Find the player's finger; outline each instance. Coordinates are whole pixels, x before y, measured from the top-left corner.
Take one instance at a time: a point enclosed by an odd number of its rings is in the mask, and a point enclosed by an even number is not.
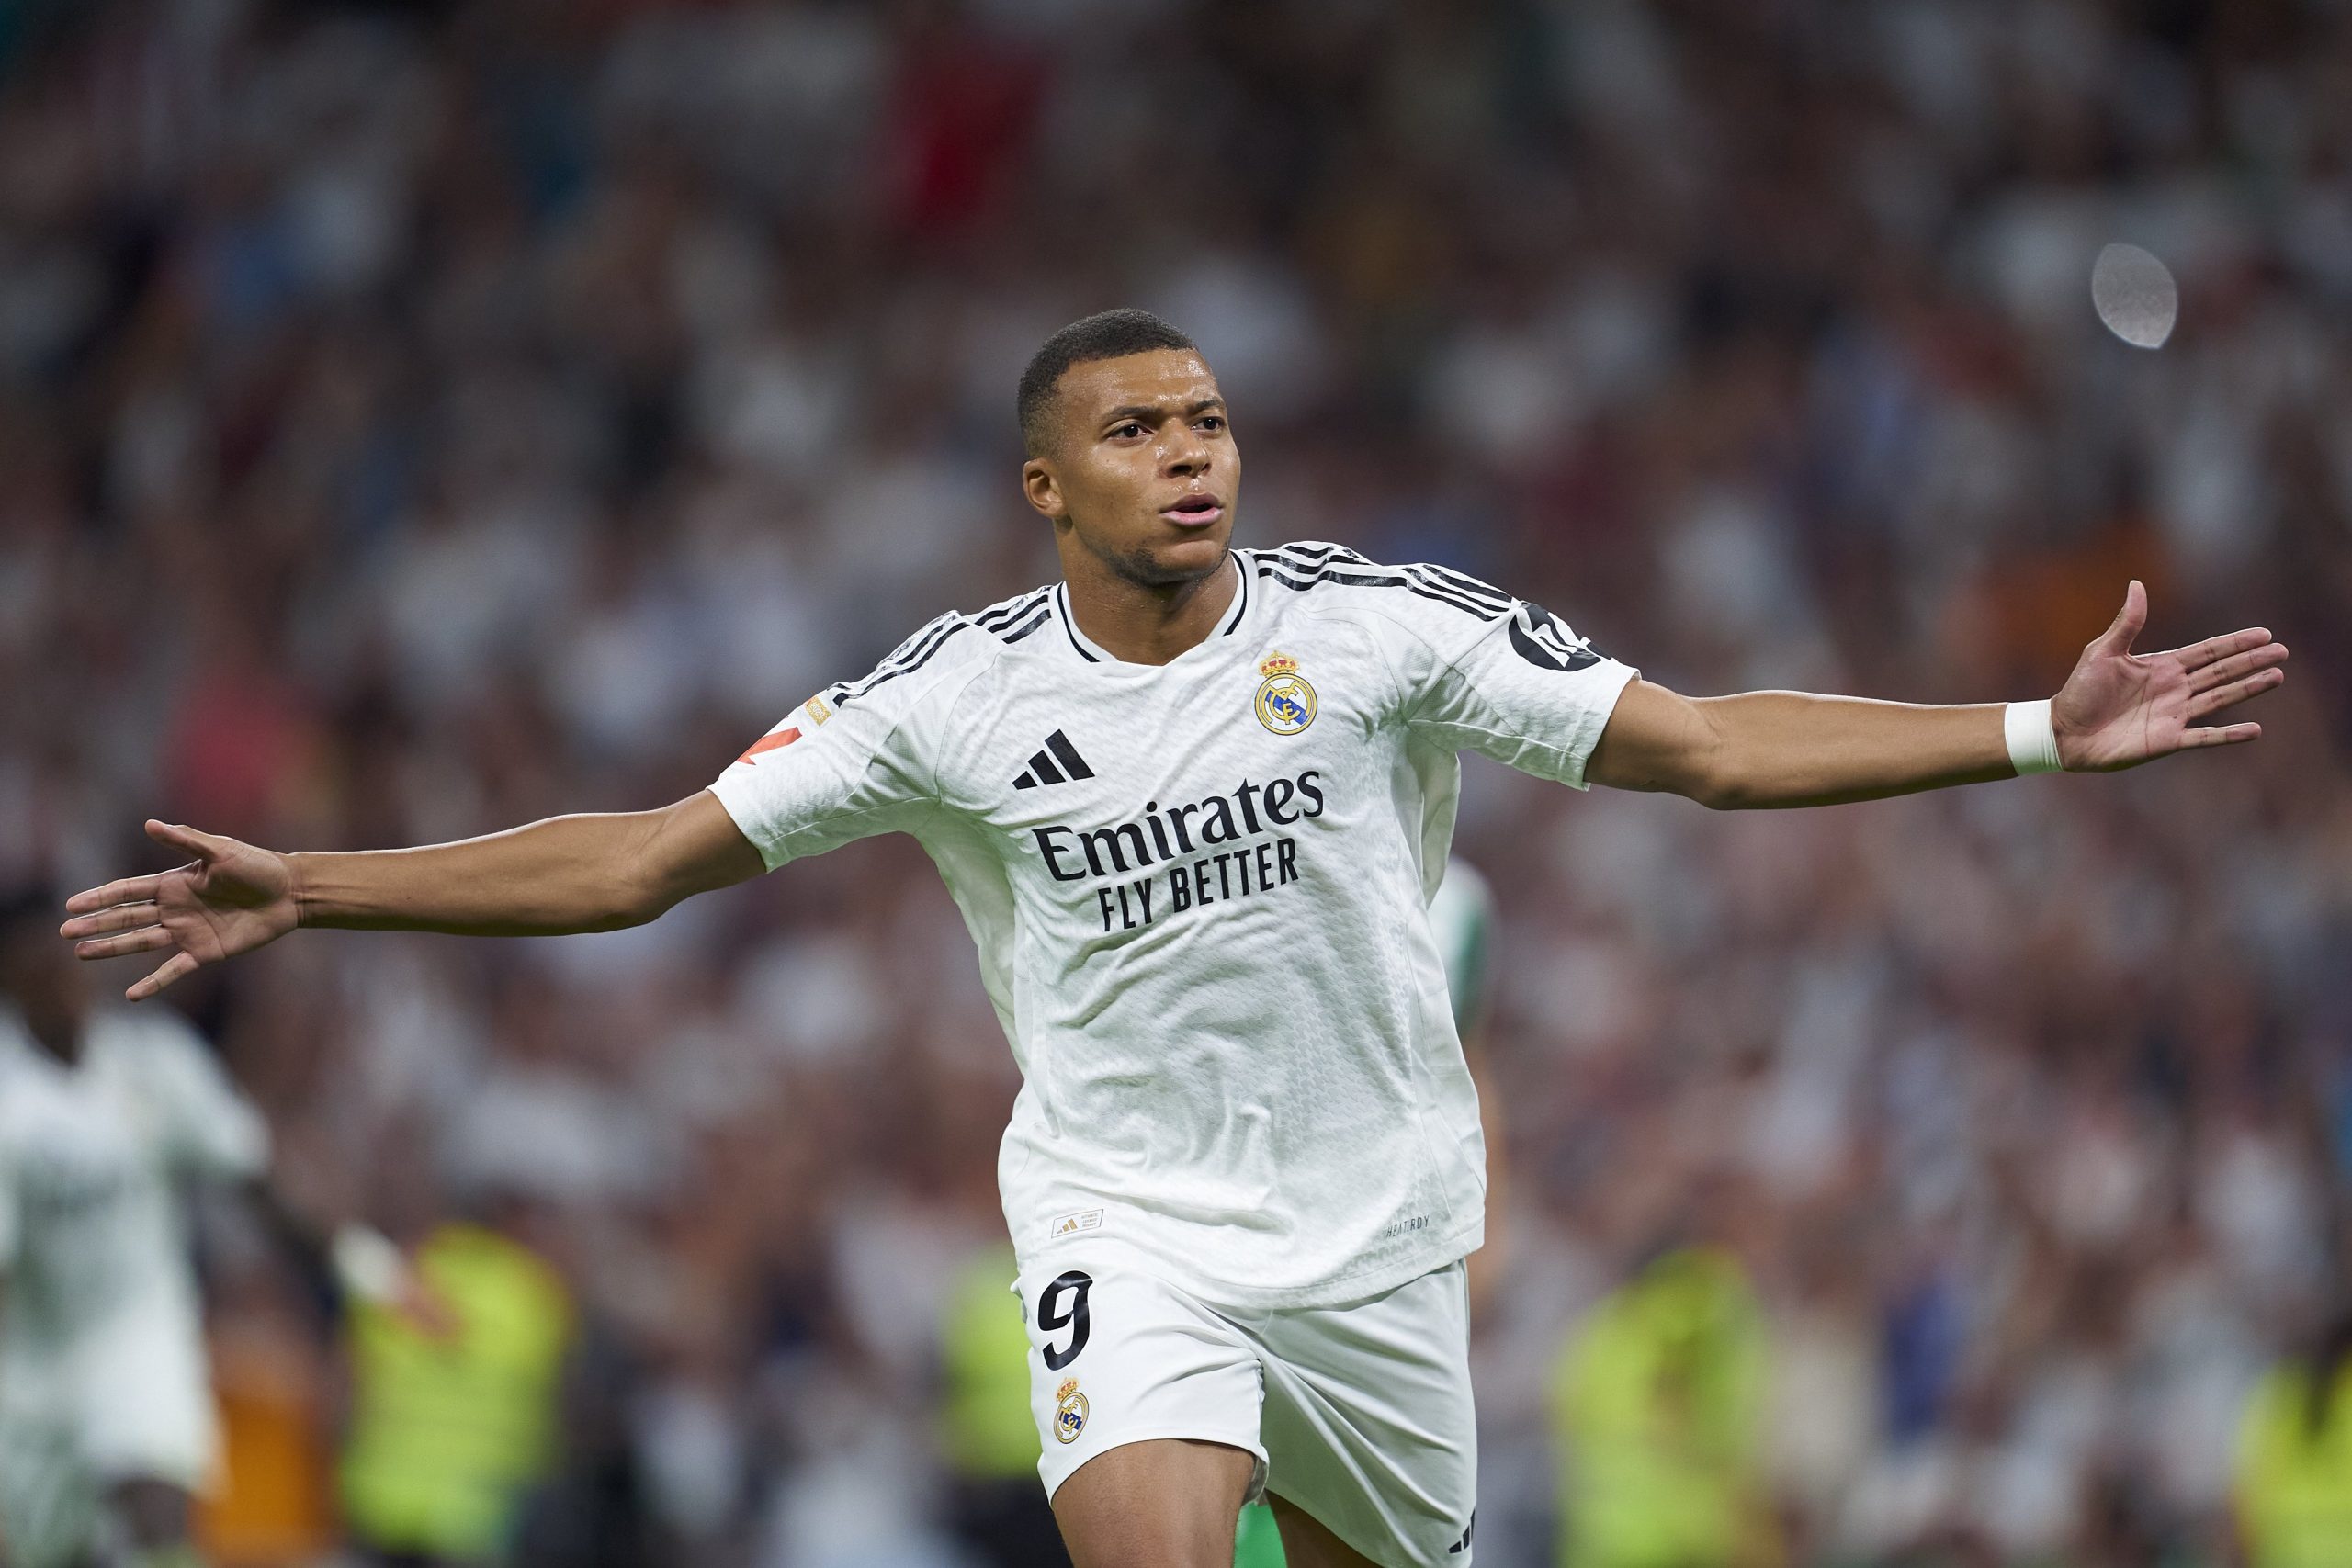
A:
[[[209,864],[220,860],[228,852],[230,841],[184,826],[150,819],[143,825],[149,836],[157,841],[195,854],[200,862]]]
[[[71,896],[64,906],[69,914],[82,915],[128,902],[152,901],[156,897],[162,880],[162,875],[148,875],[119,880]]]
[[[200,967],[198,961],[185,952],[179,952],[145,977],[132,985],[125,993],[127,999],[136,1002],[151,998]]]
[[[2283,664],[2287,660],[2288,651],[2284,644],[2267,642],[2195,669],[2190,677],[2190,690],[2194,693],[2206,691],[2230,682],[2256,671]]]
[[[2186,728],[2182,733],[2180,749],[2185,750],[2252,741],[2260,739],[2261,729],[2259,723],[2246,722],[2225,726]]]
[[[2273,668],[2259,671],[2230,683],[2193,696],[2188,705],[2188,716],[2192,722],[2273,689],[2283,682],[2285,676],[2283,670]]]
[[[162,925],[147,925],[122,934],[83,941],[76,943],[74,948],[75,957],[86,960],[96,960],[173,947],[176,939]]]
[[[119,904],[70,919],[60,927],[60,936],[75,941],[155,923],[160,918],[159,907],[153,899]]]
[[[2124,602],[2115,621],[2093,646],[2104,651],[2116,654],[2128,654],[2138,634],[2144,626],[2147,611],[2145,590],[2142,582],[2135,579],[2129,582]]]
[[[2179,660],[2184,669],[2195,671],[2233,655],[2271,642],[2271,634],[2267,628],[2254,627],[2211,638],[2170,651],[2167,656]]]

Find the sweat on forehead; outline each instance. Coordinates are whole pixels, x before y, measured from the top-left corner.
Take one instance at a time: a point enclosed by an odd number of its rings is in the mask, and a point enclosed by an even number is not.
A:
[[[1060,378],[1074,365],[1161,350],[1194,350],[1198,346],[1185,334],[1156,315],[1127,306],[1087,317],[1056,331],[1032,356],[1019,382],[1017,410],[1025,449],[1030,456],[1040,456],[1049,444],[1048,418]]]

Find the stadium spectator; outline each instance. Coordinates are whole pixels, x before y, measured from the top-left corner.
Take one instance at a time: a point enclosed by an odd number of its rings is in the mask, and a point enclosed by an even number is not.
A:
[[[1740,1265],[1728,1252],[1678,1248],[1653,1261],[1597,1307],[1564,1351],[1554,1376],[1553,1394],[1563,1465],[1561,1562],[1594,1568],[1739,1568],[1777,1561],[1780,1552],[1765,1491],[1766,1404],[1771,1350],[1762,1312]]]
[[[559,1461],[560,1375],[573,1333],[573,1310],[567,1291],[543,1259],[499,1229],[453,1221],[437,1225],[414,1249],[415,1268],[447,1309],[448,1322],[431,1325],[368,1302],[352,1303],[348,1325],[351,1369],[350,1419],[339,1472],[344,1511],[353,1539],[379,1562],[424,1568],[497,1562],[507,1557],[528,1492],[548,1477]]]
[[[2308,1359],[2280,1365],[2267,1375],[2249,1403],[2239,1437],[2235,1506],[2244,1559],[2250,1568],[2324,1568],[2352,1561],[2352,1316],[2333,1321]]]

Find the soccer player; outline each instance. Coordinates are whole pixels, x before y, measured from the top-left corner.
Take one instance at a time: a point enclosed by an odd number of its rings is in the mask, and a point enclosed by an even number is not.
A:
[[[63,931],[85,956],[165,953],[132,998],[305,925],[518,935],[607,930],[649,921],[680,900],[875,832],[907,831],[929,851],[965,917],[1023,1079],[999,1172],[1032,1342],[1043,1477],[1079,1567],[1229,1564],[1238,1508],[1270,1494],[1293,1565],[1470,1563],[1475,1464],[1463,1261],[1483,1235],[1483,1142],[1425,905],[1444,864],[1464,748],[1567,784],[1673,792],[1718,808],[1826,805],[2058,769],[2114,770],[2188,749],[2254,740],[2257,726],[2198,723],[2278,683],[2287,650],[2259,628],[2135,657],[2146,604],[2138,583],[2052,701],[1932,707],[1770,691],[1696,701],[1639,678],[1544,608],[1438,566],[1382,567],[1336,545],[1231,546],[1241,466],[1218,383],[1191,340],[1148,313],[1120,310],[1072,323],[1042,345],[1019,384],[1023,493],[1054,530],[1063,580],[973,615],[943,615],[865,675],[812,695],[697,795],[650,812],[560,817],[481,839],[406,851],[286,854],[161,821],[147,829],[188,863],[76,895]]]
[[[111,1529],[140,1562],[186,1560],[190,1497],[205,1482],[217,1456],[209,1389],[177,1188],[187,1179],[252,1177],[263,1168],[267,1145],[261,1121],[224,1080],[199,1040],[171,1012],[92,1011],[76,971],[53,942],[51,896],[34,895],[0,912],[0,1524],[17,1568],[79,1563]]]
[[[182,1201],[191,1183],[254,1183],[266,1167],[268,1139],[262,1119],[231,1085],[198,1036],[169,1010],[92,1007],[84,976],[54,941],[53,895],[28,891],[0,906],[0,1560],[18,1568],[67,1568],[97,1559],[150,1568],[194,1564],[189,1513],[218,1463],[218,1438]],[[350,1229],[328,1242],[290,1213],[266,1187],[249,1191],[262,1221],[310,1267],[408,1314],[423,1308],[404,1264],[379,1235]]]

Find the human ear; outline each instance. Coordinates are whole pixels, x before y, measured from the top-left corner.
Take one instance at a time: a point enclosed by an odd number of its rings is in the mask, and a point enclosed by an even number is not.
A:
[[[1041,457],[1031,457],[1023,463],[1022,473],[1022,484],[1024,497],[1032,507],[1046,517],[1057,522],[1067,516],[1069,508],[1050,461]]]

